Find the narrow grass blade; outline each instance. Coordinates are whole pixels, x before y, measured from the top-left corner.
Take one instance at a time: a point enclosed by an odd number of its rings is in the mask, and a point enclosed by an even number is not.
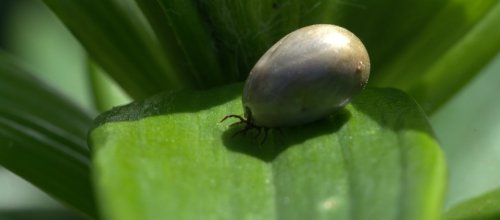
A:
[[[91,122],[90,117],[58,94],[38,81],[26,70],[19,65],[15,60],[4,53],[0,53],[0,164],[66,204],[91,217],[97,216],[90,176],[90,155],[85,138]]]
[[[81,0],[71,1],[45,0],[45,2],[65,24],[85,48],[93,59],[101,66],[134,98],[143,98],[164,90],[195,86],[184,76],[176,70],[166,57],[158,43],[151,35],[148,28],[135,20],[141,18],[126,10],[118,2],[111,0]]]

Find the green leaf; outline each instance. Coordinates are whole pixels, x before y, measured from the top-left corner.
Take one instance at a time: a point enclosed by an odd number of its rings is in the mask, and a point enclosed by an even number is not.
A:
[[[95,128],[91,131],[90,141],[94,154],[94,178],[105,219],[344,219],[440,219],[446,178],[445,164],[442,153],[421,110],[415,102],[402,92],[392,89],[367,89],[343,110],[327,119],[300,127],[271,130],[265,143],[260,145],[263,133],[259,138],[256,131],[243,136],[231,137],[241,126],[229,127],[230,122],[218,123],[225,115],[242,113],[240,97],[243,85],[239,84],[201,92],[187,91],[163,93],[145,100],[114,109],[98,117]]]
[[[213,34],[215,43],[218,49],[218,53],[220,62],[226,76],[232,79],[245,79],[252,67],[257,61],[262,54],[281,38],[290,32],[303,26],[318,23],[332,23],[338,12],[335,1],[325,0],[276,0],[242,1],[213,0],[211,1],[198,1],[200,13],[206,17],[206,22]]]
[[[164,90],[169,89],[193,86],[188,79],[177,73],[157,42],[150,32],[146,22],[141,23],[141,14],[136,11],[126,10],[126,1],[100,0],[82,0],[72,1],[44,0],[45,4],[49,6],[64,23],[86,49],[93,59],[109,73],[132,97],[139,98],[148,96]]]
[[[500,127],[498,121],[500,121],[500,103],[496,94],[498,90],[498,82],[500,82],[500,53],[491,64],[477,77],[465,87],[429,119],[445,153],[450,175],[445,208],[452,207],[466,200],[500,187],[500,173],[498,169],[500,165]]]
[[[91,124],[91,118],[84,112],[33,77],[31,73],[23,68],[13,59],[4,53],[0,53],[0,164],[61,201],[91,217],[96,217],[96,210],[90,178],[90,154],[86,144],[86,135]]]
[[[178,0],[136,0],[153,28],[154,31],[169,59],[175,63],[178,73],[188,73],[192,75],[191,80],[196,83],[199,87],[206,87],[218,85],[224,82],[223,72],[220,70],[215,45],[210,31],[206,26],[201,15],[198,10],[194,1]]]
[[[127,96],[125,92],[96,64],[90,60],[88,60],[88,73],[91,83],[94,100],[94,104],[97,110],[103,112],[111,109],[112,107],[125,104],[131,102],[131,97]]]
[[[213,39],[218,50],[218,57],[224,72],[229,79],[236,80],[241,80],[245,79],[249,72],[260,56],[280,38],[286,34],[296,26],[285,25],[283,17],[285,10],[273,11],[273,4],[271,0],[257,1],[236,1],[214,0],[212,1],[199,1],[200,12],[205,16],[207,25],[213,33]],[[293,13],[286,13],[290,21],[295,14]],[[296,8],[292,4],[292,9]],[[286,31],[282,31],[285,27]]]
[[[330,23],[342,26],[352,31],[365,43],[371,58],[372,74],[370,86],[386,86],[399,88],[414,96],[427,112],[432,113],[451,97],[486,65],[490,62],[500,49],[499,32],[491,31],[500,25],[500,2],[493,0],[474,1],[466,0],[412,0],[403,2],[396,0],[337,1],[327,0],[279,0],[239,1],[217,0],[208,1],[188,0],[135,0],[137,5],[113,0],[62,1],[44,0],[66,24],[100,65],[135,98],[152,95],[161,90],[190,87],[205,88],[224,83],[244,80],[259,57],[278,40],[291,31],[307,25],[318,23]],[[133,14],[123,8],[133,8]],[[142,11],[137,11],[138,4]]]
[[[428,25],[425,26],[415,34],[414,38],[406,44],[400,45],[403,49],[393,54],[398,56],[384,63],[374,79],[373,84],[388,86],[394,86],[409,92],[422,106],[426,112],[433,112],[475,76],[500,52],[500,31],[493,31],[500,26],[500,2],[495,0],[479,1],[457,0],[450,0]],[[401,28],[405,20],[399,20]]]
[[[450,220],[489,220],[500,219],[500,189],[492,191],[473,199],[471,199],[460,204],[455,206],[446,212],[445,219]]]
[[[500,32],[491,31],[500,25],[500,3],[495,0],[476,1],[462,0],[418,0],[401,2],[397,0],[367,0],[360,2],[350,1],[310,0],[289,0],[237,1],[216,0],[212,1],[200,1],[200,10],[207,18],[207,22],[214,34],[214,38],[220,51],[219,59],[223,61],[226,74],[235,72],[240,79],[244,79],[260,56],[273,44],[287,33],[304,26],[317,23],[332,23],[345,27],[357,35],[365,44],[370,54],[372,66],[371,86],[387,86],[399,88],[414,96],[427,112],[433,112],[443,104],[490,62],[500,49]]]

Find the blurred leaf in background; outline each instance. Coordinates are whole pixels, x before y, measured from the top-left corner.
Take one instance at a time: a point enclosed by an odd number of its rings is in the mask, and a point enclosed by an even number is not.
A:
[[[487,65],[498,56],[500,48],[500,2],[493,0],[472,1],[466,0],[421,0],[417,1],[377,0],[356,1],[310,0],[213,1],[149,0],[140,1],[90,0],[66,1],[44,0],[77,38],[91,57],[87,59],[76,41],[62,32],[60,23],[48,24],[55,20],[51,14],[42,17],[37,11],[44,8],[37,2],[15,1],[26,10],[5,23],[4,27],[10,27],[8,32],[2,33],[8,42],[7,48],[30,63],[36,70],[50,75],[39,75],[47,82],[65,93],[91,114],[131,100],[125,96],[114,96],[121,91],[108,89],[115,81],[132,97],[144,98],[163,90],[183,88],[207,88],[244,79],[259,56],[278,39],[293,29],[312,23],[333,23],[346,27],[355,33],[365,42],[372,59],[373,71],[369,86],[383,86],[396,87],[407,91],[422,105],[429,115],[448,159],[451,179],[447,205],[449,207],[487,191],[500,187],[500,174],[493,169],[500,166],[498,134],[499,108],[495,96],[499,72],[499,57],[486,69]],[[474,207],[462,202],[461,208]],[[91,80],[85,75],[88,70]],[[56,46],[64,48],[55,51]],[[112,77],[105,77],[104,72]]]
[[[132,1],[123,2],[90,0],[70,2],[53,0],[44,1],[77,37],[92,57],[133,97],[146,97],[159,91],[183,88],[205,88],[244,79],[255,62],[267,48],[287,33],[297,28],[316,23],[333,23],[349,29],[364,41],[371,56],[372,66],[371,86],[387,86],[396,87],[408,92],[430,113],[437,109],[491,61],[500,48],[498,31],[491,31],[500,25],[500,4],[495,0],[472,1],[466,0],[444,0],[408,1],[404,3],[395,0],[352,2],[325,0],[299,1],[295,0],[281,1],[264,0],[247,2],[222,0],[210,1],[139,1],[138,6]],[[137,7],[141,8],[145,14],[138,13]]]
[[[498,169],[500,165],[500,102],[497,95],[500,78],[500,55],[451,100],[431,117],[431,122],[446,154],[450,171],[450,181],[447,206],[450,207],[468,198],[474,197],[486,192],[500,187],[500,174]]]
[[[88,78],[86,74],[85,54],[80,45],[57,18],[39,1],[12,1],[11,8],[7,11],[4,29],[2,33],[4,41],[3,48],[11,52],[31,66],[38,73],[37,77],[65,94],[71,99],[89,112],[94,112],[92,101],[90,94]]]
[[[500,219],[500,200],[498,199],[500,196],[500,189],[497,189],[476,197],[462,202],[446,212],[445,217],[446,220],[460,220],[464,219],[471,220],[495,220]]]
[[[77,106],[36,78],[32,71],[22,66],[20,62],[6,54],[0,52],[0,162],[3,166],[21,176],[66,204],[90,216],[96,216],[96,211],[93,191],[90,178],[90,151],[86,143],[86,136],[91,124],[91,118]]]
[[[48,196],[30,183],[11,172],[0,167],[0,220],[28,220],[32,219],[41,220],[78,220],[83,219],[77,214],[61,205],[59,202]]]
[[[89,113],[95,114],[90,94],[85,69],[84,54],[79,44],[69,33],[55,16],[39,1],[1,1],[2,17],[0,35],[0,44],[2,49],[8,50],[24,60],[25,64],[29,63],[31,68],[36,69],[36,76],[51,86],[61,91],[82,109]],[[19,177],[14,177],[11,172],[0,168],[0,219],[81,219],[78,215],[64,207]],[[37,99],[44,99],[41,93],[35,93],[33,97]],[[4,111],[5,94],[1,93],[1,101]],[[19,93],[13,97],[20,100],[24,97]],[[77,121],[73,121],[72,126],[77,128]],[[34,112],[42,109],[33,108]],[[12,85],[12,82],[6,81],[5,83]],[[20,105],[10,105],[14,108]],[[20,113],[21,107],[16,111]],[[16,158],[21,161],[21,156]],[[25,156],[30,153],[24,152]],[[3,86],[2,91],[7,88]],[[13,84],[20,87],[20,84]],[[1,142],[4,147],[5,143]],[[22,75],[25,73],[17,73]],[[2,134],[6,131],[2,130]]]

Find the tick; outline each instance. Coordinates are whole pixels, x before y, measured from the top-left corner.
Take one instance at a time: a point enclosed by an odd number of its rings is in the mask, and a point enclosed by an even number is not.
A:
[[[229,115],[221,119],[236,118],[240,121],[233,124],[245,124],[244,128],[235,134],[245,133],[249,130],[256,129],[259,133],[264,130],[264,142],[267,136],[268,129],[301,125],[315,121],[333,114],[344,106],[365,87],[368,81],[370,70],[370,61],[367,51],[359,38],[345,28],[328,24],[318,24],[301,28],[288,34],[272,46],[257,62],[250,73],[244,87],[242,101],[244,112],[244,117],[237,115]]]

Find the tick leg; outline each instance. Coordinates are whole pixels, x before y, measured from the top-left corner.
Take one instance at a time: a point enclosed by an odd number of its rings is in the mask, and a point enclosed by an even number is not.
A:
[[[236,118],[240,120],[240,122],[246,122],[246,120],[242,117],[238,115],[234,115],[234,114],[232,115],[227,115],[219,122],[222,122],[229,118]]]

